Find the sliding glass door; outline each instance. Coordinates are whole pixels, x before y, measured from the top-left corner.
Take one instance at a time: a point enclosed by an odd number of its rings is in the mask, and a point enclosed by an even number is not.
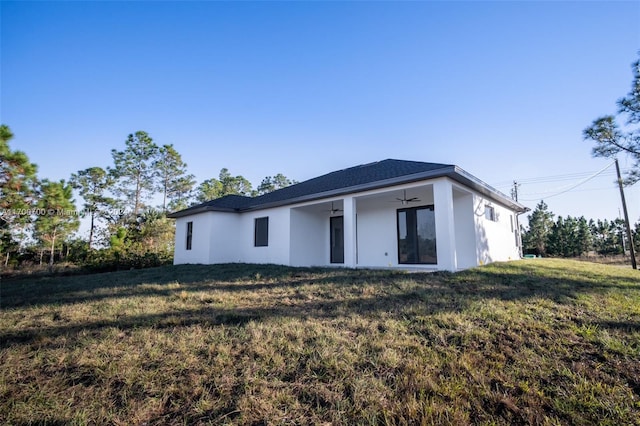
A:
[[[423,206],[421,207],[402,209],[397,211],[398,241],[398,262],[401,264],[437,264],[435,224],[434,206]]]

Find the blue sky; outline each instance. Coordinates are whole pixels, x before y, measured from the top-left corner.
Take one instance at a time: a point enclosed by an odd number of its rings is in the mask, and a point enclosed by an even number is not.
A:
[[[542,196],[555,214],[609,219],[618,216],[619,196],[610,173],[566,193],[548,198],[608,164],[607,160],[590,158],[591,144],[582,140],[582,131],[596,117],[615,112],[615,101],[630,91],[631,67],[640,47],[640,2],[1,2],[0,117],[16,134],[11,147],[25,151],[39,166],[39,176],[54,179],[68,178],[71,173],[92,166],[109,167],[111,148],[122,149],[127,135],[141,129],[148,132],[158,144],[174,144],[199,182],[217,176],[222,166],[258,185],[264,176],[282,173],[300,181],[342,168],[389,158],[456,164],[507,193],[512,179],[524,179],[520,196],[531,209]],[[632,221],[640,220],[639,184],[626,190]],[[541,181],[537,178],[570,174],[578,178]],[[621,156],[622,168],[631,165]]]

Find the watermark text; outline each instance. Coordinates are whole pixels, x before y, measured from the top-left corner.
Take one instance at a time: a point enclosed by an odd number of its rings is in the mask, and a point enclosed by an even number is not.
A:
[[[24,209],[0,209],[0,217],[31,216],[69,216],[82,217],[89,216],[93,211],[89,209],[78,210],[74,209],[34,208],[26,208]],[[104,210],[94,210],[93,213],[99,213],[103,215],[120,216],[127,214],[128,209],[108,209]]]

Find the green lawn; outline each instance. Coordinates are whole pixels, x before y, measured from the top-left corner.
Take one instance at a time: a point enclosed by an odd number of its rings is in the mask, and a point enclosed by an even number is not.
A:
[[[459,273],[417,274],[388,271],[307,269],[248,265],[186,265],[81,276],[2,280],[0,292],[0,424],[103,424],[128,425],[219,424],[332,424],[583,424],[640,425],[640,272],[626,268],[571,261],[535,259],[487,266]]]

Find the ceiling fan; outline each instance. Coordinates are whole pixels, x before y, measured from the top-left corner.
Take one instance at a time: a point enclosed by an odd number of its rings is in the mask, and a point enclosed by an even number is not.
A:
[[[417,197],[407,198],[406,194],[406,190],[403,190],[403,198],[396,198],[396,200],[401,202],[403,204],[401,205],[406,205],[412,202],[418,202],[421,200]]]
[[[326,211],[330,212],[330,215],[332,215],[338,212],[344,211],[342,209],[336,208],[334,206],[334,202],[331,202],[331,209]]]

